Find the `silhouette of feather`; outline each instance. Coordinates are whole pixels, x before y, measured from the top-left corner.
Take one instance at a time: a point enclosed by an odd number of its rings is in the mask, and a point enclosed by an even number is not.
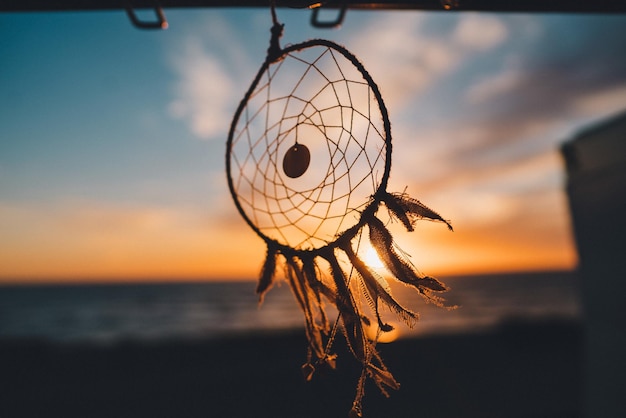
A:
[[[420,219],[427,219],[442,222],[446,224],[449,230],[453,231],[452,225],[449,221],[442,218],[439,214],[417,200],[404,193],[384,193],[382,199],[389,210],[396,218],[402,222],[408,231],[413,231],[415,222]]]
[[[390,331],[393,329],[390,325],[383,323],[380,317],[378,306],[378,301],[382,302],[400,317],[409,327],[413,327],[419,318],[418,314],[411,311],[400,305],[391,294],[391,290],[383,277],[380,276],[368,268],[366,264],[357,256],[349,243],[342,244],[340,248],[347,254],[349,260],[361,278],[365,286],[367,293],[372,301],[373,309],[377,317],[379,327],[384,331]]]
[[[268,243],[266,257],[264,262],[259,280],[257,285],[256,292],[259,296],[259,305],[263,303],[264,297],[267,291],[271,288],[275,274],[276,265],[277,257],[278,253],[276,248]]]
[[[388,193],[384,193],[382,200],[385,204],[394,217],[398,219],[405,227],[409,232],[414,230],[415,219],[410,219],[406,208],[402,206],[399,200],[393,195]]]
[[[406,279],[404,277],[413,275],[412,269],[403,261],[397,255],[393,247],[393,239],[391,234],[377,217],[371,217],[368,221],[370,243],[375,250],[378,256],[385,266],[394,276],[400,280]]]
[[[367,345],[361,321],[361,315],[359,314],[350,290],[346,282],[345,274],[339,264],[333,251],[329,250],[323,257],[329,262],[332,276],[337,288],[336,307],[342,320],[344,333],[350,349],[357,360],[364,363],[366,362],[367,354]]]
[[[367,367],[366,370],[368,374],[374,381],[382,393],[387,397],[390,397],[386,389],[389,388],[396,390],[400,389],[400,384],[398,383],[390,372],[384,368],[380,368],[370,363]]]
[[[316,301],[321,319],[321,328],[324,333],[328,333],[330,326],[324,307],[321,295],[324,295],[331,303],[335,304],[335,292],[326,286],[320,279],[318,275],[318,270],[313,257],[301,257],[302,263],[302,272],[310,289],[311,289],[315,296]]]
[[[391,234],[377,217],[372,217],[368,221],[370,242],[385,266],[398,280],[417,289],[420,294],[428,301],[433,303],[439,306],[443,306],[443,299],[437,296],[432,294],[432,292],[442,292],[448,290],[445,285],[432,277],[424,276],[420,276],[410,264],[401,258],[401,256],[396,252]]]
[[[287,256],[288,276],[292,290],[305,316],[305,329],[310,348],[318,358],[323,358],[325,354],[325,350],[321,330],[315,323],[315,309],[321,307],[311,304],[311,297],[314,297],[314,292],[308,286],[303,273],[300,267],[295,259]]]

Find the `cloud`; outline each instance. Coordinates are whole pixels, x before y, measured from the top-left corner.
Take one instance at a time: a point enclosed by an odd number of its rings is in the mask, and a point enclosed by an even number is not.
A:
[[[170,102],[168,109],[171,116],[188,122],[193,133],[200,138],[206,139],[224,133],[227,120],[230,118],[233,87],[233,81],[223,64],[195,39],[187,39],[180,55],[173,61],[179,79],[174,87],[175,99]]]
[[[526,29],[528,19],[507,18],[508,37],[494,55],[469,56],[452,71],[449,78],[466,79],[459,90],[447,89],[444,84],[433,87],[437,94],[428,95],[435,100],[422,105],[418,100],[410,118],[394,122],[394,138],[411,138],[402,144],[405,152],[394,157],[394,161],[412,168],[415,177],[423,181],[422,185],[439,184],[455,172],[461,172],[468,176],[498,167],[520,164],[539,155],[554,152],[562,142],[588,123],[610,116],[626,109],[626,57],[622,52],[626,47],[626,32],[622,20],[601,18],[591,19],[572,18],[563,21],[553,18],[535,17],[532,32]]]
[[[588,117],[590,113],[601,114],[613,113],[622,95],[615,91],[622,91],[626,85],[626,56],[622,53],[626,48],[626,31],[622,21],[608,19],[570,20],[566,22],[546,18],[536,20],[544,25],[542,38],[525,35],[523,28],[515,28],[517,37],[527,36],[529,48],[511,42],[509,59],[499,68],[483,75],[479,81],[468,87],[465,96],[469,116],[475,120],[488,121],[490,126],[496,126],[498,131],[508,127],[510,132],[516,132],[516,128],[530,120],[549,121]],[[592,96],[594,106],[582,106],[581,103],[589,103]],[[626,100],[621,103],[626,109]],[[572,29],[576,24],[579,30]],[[605,25],[606,30],[600,30]]]
[[[624,84],[617,86],[613,86],[593,92],[578,98],[577,100],[572,103],[572,107],[577,114],[586,115],[594,115],[600,110],[604,113],[616,113],[626,111],[626,81]]]
[[[228,24],[228,20],[215,16],[203,22],[201,26],[193,26],[186,35],[170,42],[169,63],[176,77],[172,87],[173,97],[168,106],[168,111],[171,117],[185,121],[194,135],[202,139],[218,138],[223,139],[227,132],[239,95],[243,95],[240,81],[250,79],[249,69],[256,67],[249,62],[248,56],[238,38],[238,33]]]
[[[460,19],[452,35],[453,42],[460,47],[474,51],[487,51],[503,43],[506,39],[508,35],[508,30],[501,20],[491,16],[476,14],[469,14]]]
[[[481,104],[498,97],[500,97],[513,91],[521,83],[523,76],[519,70],[515,68],[513,68],[485,78],[470,86],[464,95],[465,100],[471,104]]]
[[[359,31],[350,42],[351,47],[361,58],[366,66],[381,86],[387,101],[396,103],[399,107],[414,99],[441,79],[462,67],[463,63],[477,53],[484,53],[501,45],[508,37],[507,28],[495,17],[472,14],[427,18],[425,14],[411,13],[389,13],[367,23],[365,28]],[[432,22],[436,23],[437,29],[433,29]]]
[[[442,42],[420,39],[415,36],[423,19],[421,15],[413,14],[394,15],[389,16],[385,15],[381,18],[368,23],[367,27],[357,33],[349,43],[373,77],[377,81],[388,100],[393,101],[404,102],[414,94],[420,91],[428,85],[434,71],[441,71],[446,67],[451,66],[450,61],[454,59]]]

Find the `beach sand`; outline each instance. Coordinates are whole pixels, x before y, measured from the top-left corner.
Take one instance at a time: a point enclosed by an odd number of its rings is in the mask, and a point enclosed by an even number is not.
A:
[[[360,368],[342,348],[346,345],[342,338],[337,341],[339,357],[337,370],[314,376],[313,382],[305,382],[299,369],[306,356],[304,335],[301,331],[282,334],[236,336],[213,340],[141,342],[122,342],[107,346],[83,343],[57,344],[38,341],[0,340],[0,417],[24,417],[150,417],[200,417],[345,418],[350,408]],[[581,328],[577,323],[554,321],[533,323],[511,322],[493,332],[434,336],[400,340],[379,346],[383,358],[401,385],[400,390],[392,392],[390,398],[384,398],[373,384],[367,384],[363,410],[365,418],[508,417],[581,417],[583,339]]]

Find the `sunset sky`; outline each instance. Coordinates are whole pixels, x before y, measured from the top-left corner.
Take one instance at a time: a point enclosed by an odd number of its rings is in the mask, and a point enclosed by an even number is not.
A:
[[[170,28],[164,31],[139,31],[132,26],[124,12],[42,13],[0,13],[0,282],[195,279],[255,279],[265,254],[264,244],[241,219],[228,192],[224,163],[226,137],[234,111],[266,55],[271,21],[268,9],[218,9],[210,10],[166,10]],[[585,127],[626,110],[626,16],[603,16],[349,11],[341,30],[311,29],[308,10],[280,10],[277,17],[286,25],[282,45],[312,38],[327,38],[345,46],[361,60],[379,86],[390,113],[394,150],[389,191],[406,191],[453,222],[453,234],[440,224],[421,222],[412,234],[394,228],[394,236],[421,271],[432,275],[575,268],[577,259],[564,188],[565,176],[558,146]]]

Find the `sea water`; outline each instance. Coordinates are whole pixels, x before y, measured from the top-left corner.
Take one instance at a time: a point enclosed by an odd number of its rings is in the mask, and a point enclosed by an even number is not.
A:
[[[240,282],[167,283],[153,284],[46,285],[0,286],[0,339],[13,338],[32,338],[62,342],[73,341],[107,343],[125,340],[153,340],[183,338],[216,338],[230,334],[303,329],[304,318],[288,286],[284,284],[272,288],[260,307],[253,280]],[[394,295],[405,305],[420,314],[420,321],[411,329],[400,323],[394,323],[400,337],[447,333],[470,332],[488,329],[509,320],[580,319],[581,315],[578,280],[576,274],[571,272],[507,274],[442,278],[452,289],[443,295],[456,309],[444,309],[424,302],[417,293],[403,286],[394,286]]]

